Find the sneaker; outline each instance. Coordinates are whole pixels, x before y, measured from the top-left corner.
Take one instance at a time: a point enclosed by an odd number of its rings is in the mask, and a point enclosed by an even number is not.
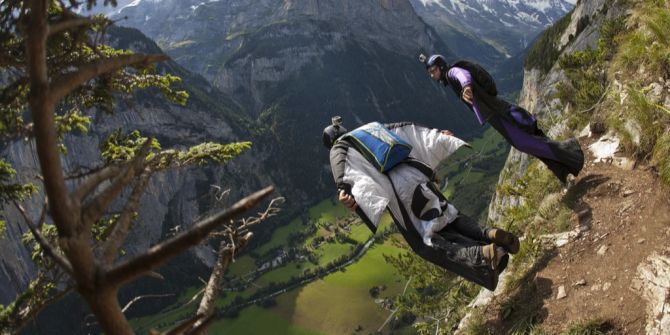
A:
[[[487,234],[490,241],[498,245],[503,247],[506,251],[512,254],[516,254],[520,248],[520,243],[518,238],[515,234],[505,231],[501,229],[494,228],[489,230],[488,230]]]
[[[482,247],[482,251],[483,259],[485,260],[486,264],[490,266],[492,270],[498,270],[501,264],[501,262],[506,254],[505,250],[501,247],[496,245],[495,243],[491,243]]]

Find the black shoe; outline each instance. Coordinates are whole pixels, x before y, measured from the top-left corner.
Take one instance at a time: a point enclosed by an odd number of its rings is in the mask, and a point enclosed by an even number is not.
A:
[[[500,268],[504,269],[507,264],[507,254],[502,247],[498,246],[494,243],[492,243],[482,247],[482,255],[486,263],[494,270],[501,272]],[[506,259],[503,265],[503,259]]]
[[[519,240],[517,236],[513,234],[498,228],[494,228],[489,230],[488,230],[487,234],[489,239],[494,243],[504,248],[508,252],[512,254],[516,254],[520,248],[520,244]]]

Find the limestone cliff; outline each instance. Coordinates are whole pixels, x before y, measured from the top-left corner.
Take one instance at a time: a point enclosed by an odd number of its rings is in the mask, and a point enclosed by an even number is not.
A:
[[[575,134],[580,130],[574,129],[565,130],[565,123],[557,120],[565,120],[564,115],[568,111],[556,96],[557,84],[566,80],[565,75],[557,62],[559,55],[564,55],[588,48],[595,48],[599,35],[599,30],[604,20],[622,15],[621,9],[616,7],[609,8],[611,1],[605,0],[579,1],[570,16],[567,28],[556,36],[557,42],[550,46],[556,49],[558,53],[554,60],[554,64],[549,71],[545,73],[539,68],[532,66],[525,66],[523,85],[518,104],[536,116],[541,124],[551,126],[545,131],[552,137],[567,131]],[[529,160],[529,156],[512,148],[505,166],[500,175],[499,185],[507,182],[512,183],[521,176],[525,175]],[[493,197],[489,209],[489,220],[497,223],[503,210],[516,205],[522,200],[516,197],[502,195],[497,191]],[[584,22],[585,17],[589,18],[590,24],[577,30],[580,20]]]

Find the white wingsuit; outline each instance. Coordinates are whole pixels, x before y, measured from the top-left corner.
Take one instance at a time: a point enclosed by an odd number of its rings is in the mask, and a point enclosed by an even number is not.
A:
[[[331,167],[338,188],[353,196],[358,206],[357,212],[372,231],[376,231],[384,210],[388,209],[399,230],[415,252],[426,259],[491,290],[496,289],[498,273],[487,266],[481,257],[481,246],[490,243],[486,235],[486,230],[459,212],[437,189],[433,177],[436,172],[456,150],[467,143],[456,137],[444,134],[440,130],[424,127],[410,123],[395,123],[384,125],[388,129],[413,146],[410,155],[412,163],[401,163],[385,173],[379,171],[343,137],[335,143],[330,152]],[[434,245],[436,238],[442,242],[439,247]]]
[[[440,199],[427,189],[427,184],[432,182],[426,174],[409,165],[401,164],[389,171],[388,176],[378,171],[356,150],[352,150],[347,156],[343,181],[352,185],[351,193],[360,207],[376,228],[379,224],[379,220],[387,206],[394,218],[403,218],[399,206],[399,201],[405,204],[411,204],[417,185],[428,199],[426,211],[433,208],[439,209],[445,204],[440,204]],[[409,156],[431,167],[437,167],[466,142],[456,137],[443,134],[438,130],[421,127],[412,124],[389,129],[411,144],[412,150]],[[453,205],[447,204],[447,209],[444,214],[430,221],[421,220],[412,211],[408,211],[413,224],[422,237],[425,245],[432,246],[431,238],[434,233],[442,229],[456,218],[458,211]],[[394,185],[398,196],[394,195]],[[408,223],[400,222],[403,227]]]

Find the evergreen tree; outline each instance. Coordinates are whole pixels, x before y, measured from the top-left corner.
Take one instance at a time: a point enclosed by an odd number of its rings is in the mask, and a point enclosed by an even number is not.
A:
[[[148,181],[155,173],[213,162],[222,164],[249,148],[251,143],[203,143],[184,150],[163,149],[156,139],[144,137],[137,131],[113,133],[100,147],[103,160],[98,168],[71,176],[64,169],[61,158],[68,150],[63,140],[67,133],[77,131],[85,133],[91,125],[90,111],[97,110],[112,113],[115,97],[132,94],[136,89],[158,88],[172,102],[184,104],[189,94],[172,88],[179,78],[169,74],[157,74],[154,64],[168,59],[162,54],[145,55],[116,49],[103,43],[106,30],[112,23],[101,16],[84,17],[76,13],[83,6],[92,7],[97,0],[4,0],[0,4],[0,134],[5,143],[24,138],[33,141],[42,177],[31,184],[14,181],[16,172],[8,161],[0,161],[0,201],[14,204],[24,216],[24,222],[9,222],[5,224],[25,224],[31,232],[24,241],[33,247],[33,260],[39,269],[37,277],[13,303],[0,309],[0,331],[16,332],[45,306],[71,291],[77,292],[87,302],[101,329],[108,334],[131,334],[132,330],[116,296],[121,287],[142,276],[151,275],[153,270],[182,252],[200,243],[216,230],[225,234],[227,242],[221,242],[219,259],[196,316],[177,327],[178,332],[204,329],[213,312],[213,301],[218,291],[218,281],[235,251],[244,246],[251,236],[247,229],[274,213],[275,207],[250,220],[231,221],[237,216],[256,205],[273,190],[269,187],[241,200],[234,205],[192,225],[189,229],[138,254],[120,259],[120,250],[130,231]],[[30,196],[43,197],[43,208],[24,208],[20,202]],[[121,204],[122,209],[113,214],[109,210],[112,203]],[[116,5],[116,0],[104,0],[104,5]],[[37,221],[31,217],[41,212]]]

